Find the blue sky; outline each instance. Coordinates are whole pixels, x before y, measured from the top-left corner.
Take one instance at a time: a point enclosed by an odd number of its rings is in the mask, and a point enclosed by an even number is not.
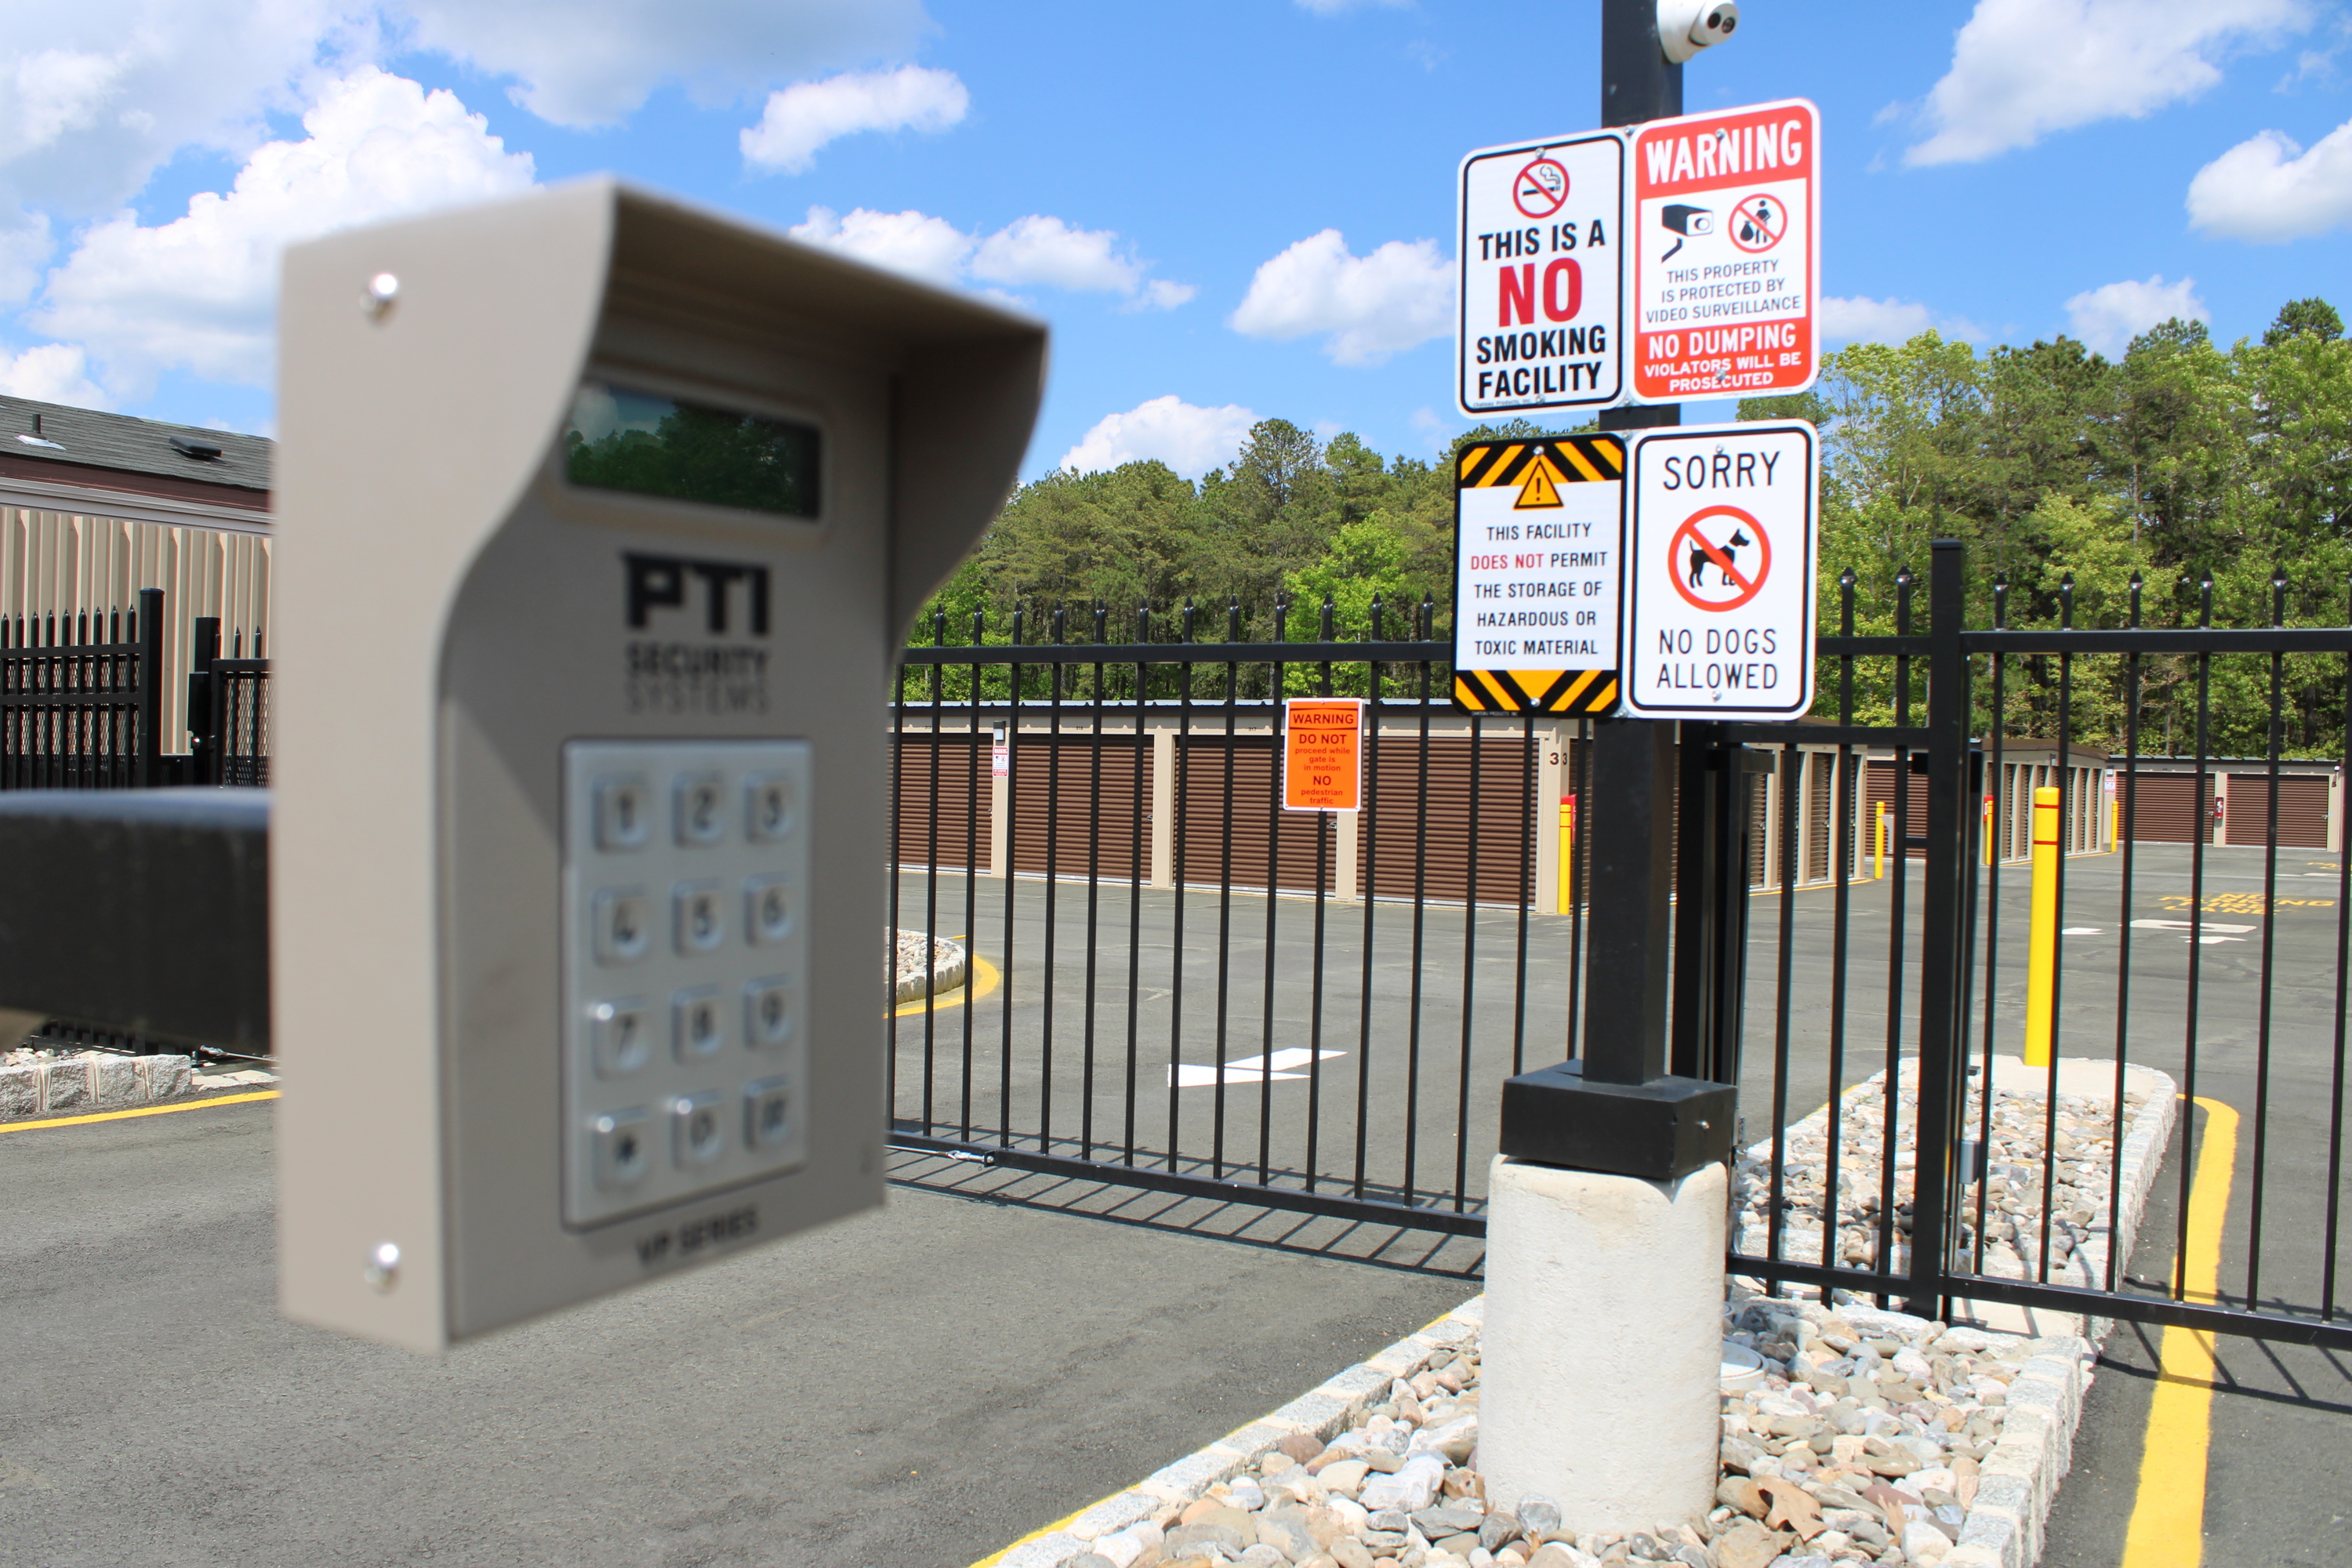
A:
[[[271,426],[269,279],[278,246],[321,230],[606,169],[905,269],[1016,299],[1054,323],[1055,373],[1026,472],[1159,456],[1190,474],[1227,458],[1251,417],[1274,416],[1424,457],[1466,424],[1449,404],[1454,168],[1469,148],[1580,130],[1596,123],[1598,4],[1194,0],[1181,5],[929,0],[95,0],[13,16],[0,70],[0,391],[250,430]],[[1823,110],[1823,313],[1834,337],[1900,337],[1927,324],[1987,344],[2071,331],[2108,351],[2166,314],[2202,316],[2221,340],[2259,333],[2284,299],[2317,292],[2352,309],[2352,11],[2273,0],[2000,0],[1869,8],[1755,1],[1734,38],[1686,68],[1690,110],[1803,95]]]

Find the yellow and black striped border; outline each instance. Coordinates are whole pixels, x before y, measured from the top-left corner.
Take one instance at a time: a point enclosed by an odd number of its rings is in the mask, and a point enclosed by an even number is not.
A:
[[[1464,670],[1455,673],[1453,693],[1456,710],[1472,712],[1531,712],[1566,714],[1610,714],[1615,712],[1620,693],[1617,673],[1607,670],[1531,671],[1526,670]]]
[[[1457,670],[1452,693],[1456,710],[1472,712],[1534,712],[1565,714],[1613,714],[1621,693],[1615,670],[1511,671]],[[1609,434],[1550,438],[1528,442],[1484,444],[1463,448],[1457,461],[1457,490],[1520,485],[1532,463],[1548,458],[1557,482],[1622,482],[1625,450],[1622,438]]]
[[[1623,477],[1624,458],[1622,438],[1606,434],[1467,447],[1458,455],[1457,489],[1520,484],[1530,463],[1548,456],[1558,482],[1621,482]]]

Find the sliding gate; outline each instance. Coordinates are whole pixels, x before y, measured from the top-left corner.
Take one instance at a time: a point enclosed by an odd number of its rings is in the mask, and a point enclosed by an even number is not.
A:
[[[1848,575],[1838,635],[1822,637],[1819,721],[1684,727],[1675,966],[1674,1069],[1739,1083],[1742,1129],[1730,1271],[1790,1289],[1836,1289],[1940,1314],[1958,1303],[1998,1304],[2352,1346],[2341,1290],[2347,958],[2352,952],[2352,876],[2341,853],[2279,847],[2280,763],[2321,738],[2340,766],[2352,726],[2352,626],[2287,627],[2282,582],[2266,627],[2214,628],[2210,584],[2170,626],[2147,626],[2137,585],[2123,628],[2077,628],[2069,584],[2045,627],[2011,627],[2006,586],[1990,583],[1993,626],[1970,629],[1961,547],[1939,541],[1925,584],[1906,574],[1866,630]],[[1193,612],[1072,643],[1064,613],[967,645],[909,649],[894,713],[898,799],[892,872],[898,927],[965,941],[975,961],[968,985],[894,1007],[891,1096],[898,1146],[1162,1191],[1460,1234],[1480,1234],[1502,1079],[1577,1052],[1584,841],[1607,823],[1570,824],[1558,795],[1586,798],[1579,722],[1454,714],[1428,604],[1391,639],[1377,605],[1367,640],[1270,641],[1202,641]],[[2051,900],[2046,1063],[2027,1065],[2032,872],[1986,854],[1981,825],[2011,821],[2004,748],[2114,741],[2137,759],[2161,727],[2193,773],[2234,755],[2230,845],[2137,842],[2135,763],[2126,760],[2096,852],[2059,858]],[[1370,744],[1360,820],[1279,812],[1275,728],[1283,695],[1362,695]],[[2248,789],[2248,713],[2267,755],[2264,788]],[[1760,780],[1777,773],[1778,823],[1762,820]],[[1835,872],[1801,887],[1800,861]]]

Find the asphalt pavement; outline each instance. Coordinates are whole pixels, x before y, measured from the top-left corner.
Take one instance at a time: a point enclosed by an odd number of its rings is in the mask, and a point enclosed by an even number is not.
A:
[[[283,1323],[272,1306],[270,1106],[264,1102],[0,1134],[11,1222],[0,1234],[0,1304],[13,1332],[0,1372],[0,1561],[46,1564],[313,1563],[961,1564],[1149,1473],[1444,1311],[1478,1288],[1476,1244],[901,1155],[887,1210],[425,1361]],[[978,1117],[1000,1114],[1008,1060],[1015,1131],[1118,1153],[1126,1137],[1130,950],[1138,1148],[1164,1148],[1171,1100],[1184,1159],[1210,1158],[1222,1124],[1228,1163],[1303,1166],[1309,1125],[1324,1176],[1351,1182],[1360,1105],[1368,1184],[1402,1184],[1404,1129],[1415,1130],[1416,1193],[1482,1177],[1498,1078],[1559,1054],[1566,1034],[1566,922],[1530,916],[1523,995],[1515,912],[1423,911],[1417,1035],[1412,910],[1376,906],[1368,1031],[1360,906],[1328,906],[1318,988],[1311,900],[1278,900],[1236,898],[1219,997],[1218,894],[1188,894],[1180,950],[1172,896],[1098,889],[1094,1006],[1065,915],[1089,889],[1056,889],[1053,1064],[1045,1066],[1042,884],[1017,882],[1012,954],[984,917],[971,921],[980,957],[1003,963],[972,1014]],[[2224,1291],[2244,1288],[2260,1158],[2265,1304],[2310,1299],[2326,1215],[2338,918],[2326,856],[2264,902],[2252,852],[2216,851],[2205,895],[2214,943],[2131,921],[2180,917],[2186,851],[2142,849],[2128,908],[2115,858],[2070,862],[2061,1049],[2113,1055],[2118,959],[2132,955],[2130,1051],[2169,1072],[2186,1068],[2188,965],[2199,966],[2198,1093],[2241,1114],[2221,1267]],[[1891,882],[1849,889],[1843,1021],[1830,1008],[1839,965],[1833,891],[1792,894],[1784,984],[1779,898],[1755,900],[1744,1107],[1750,1136],[1884,1064],[1916,984],[1916,885],[1899,920]],[[2344,1500],[2352,1496],[2352,1357],[2223,1341],[2207,1519],[2209,1565],[2352,1562]],[[2045,1562],[2117,1563],[2137,1487],[2157,1339],[2126,1325],[2110,1341]],[[1312,1041],[1321,995],[1322,1074],[1226,1083],[1220,1123],[1213,1047],[1222,1012],[1228,1063]],[[961,1007],[934,1015],[929,1056],[934,1127],[961,1125]],[[2170,1266],[2179,1171],[2168,1163],[2129,1273],[2161,1281]],[[2008,944],[1994,981],[1993,1045],[2012,1050],[2021,1016],[2022,952]],[[900,1020],[898,1110],[921,1114],[921,1014]],[[2002,942],[2021,932],[2025,879],[2003,872]],[[1774,1043],[1787,996],[1787,1092],[1777,1100]]]
[[[614,1564],[960,1567],[1254,1418],[1475,1293],[1476,1247],[1054,1183],[946,1170],[940,1187],[896,1186],[884,1211],[425,1360],[284,1322],[274,1310],[269,1104],[266,1102],[0,1135],[0,1180],[11,1214],[0,1235],[0,1315],[10,1330],[0,1368],[0,1562],[43,1565]]]

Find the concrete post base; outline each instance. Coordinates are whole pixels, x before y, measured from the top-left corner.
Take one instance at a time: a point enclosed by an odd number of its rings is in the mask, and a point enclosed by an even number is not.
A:
[[[1491,1166],[1478,1467],[1486,1479],[1489,1506],[1510,1508],[1530,1491],[1554,1500],[1566,1527],[1578,1531],[1630,1531],[1695,1520],[1712,1507],[1717,1484],[1727,1171],[1714,1163],[1671,1183],[1518,1163],[1498,1155]]]

